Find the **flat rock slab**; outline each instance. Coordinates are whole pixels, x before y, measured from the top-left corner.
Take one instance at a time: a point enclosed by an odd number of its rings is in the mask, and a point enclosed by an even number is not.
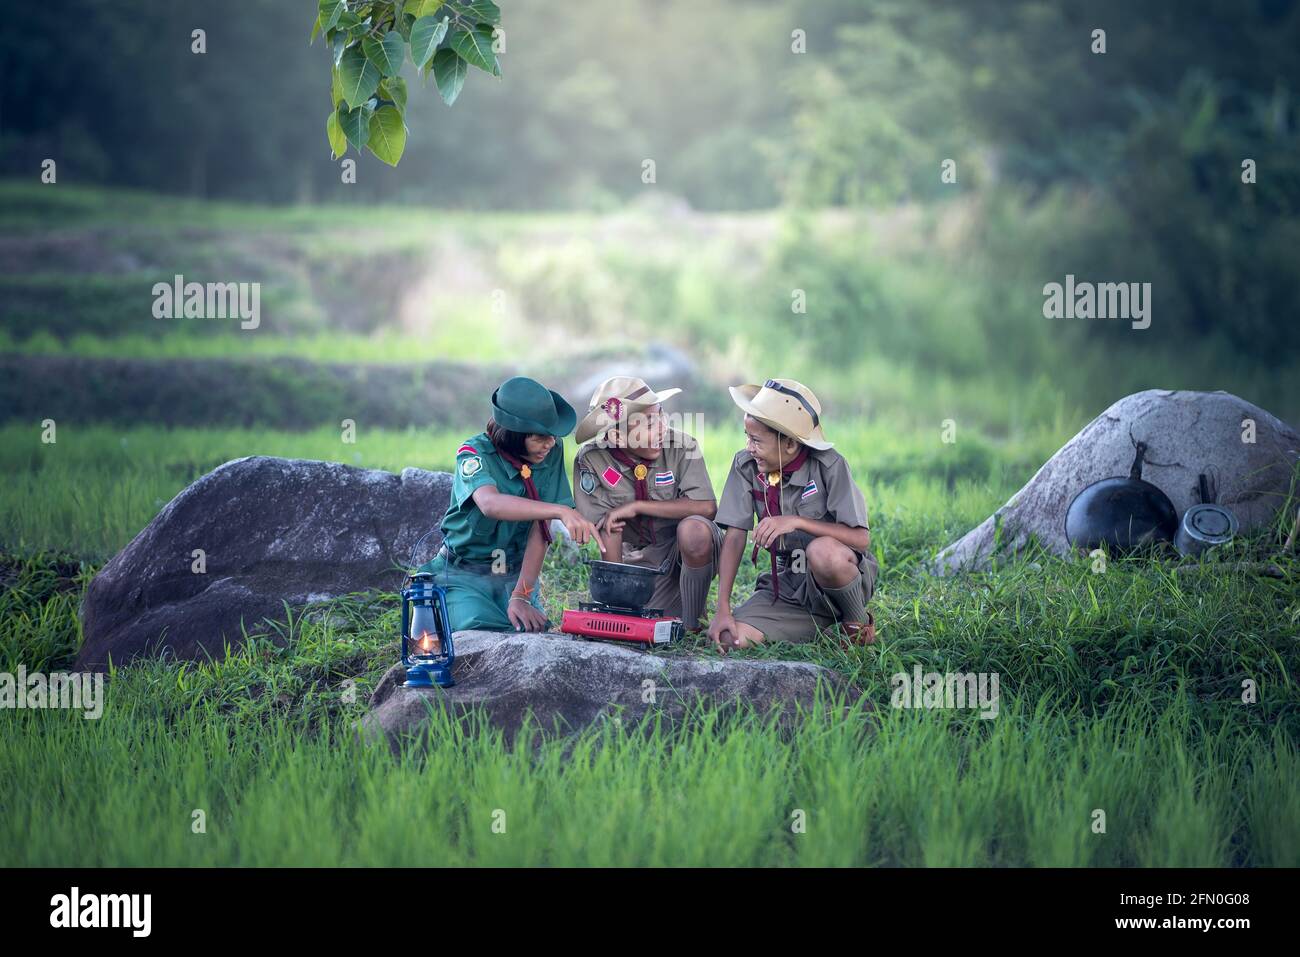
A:
[[[451,475],[409,468],[398,474],[329,462],[253,456],[227,462],[185,488],[91,580],[83,606],[84,643],[75,662],[77,670],[104,670],[110,658],[119,666],[138,657],[166,653],[181,659],[221,658],[226,644],[240,646],[245,628],[250,635],[272,631],[271,622],[284,621],[286,603],[292,608],[357,592],[399,590],[413,546],[432,529],[415,561],[427,560],[442,544],[438,525],[450,497]],[[206,573],[194,572],[197,549],[202,549]]]
[[[783,726],[796,720],[800,709],[810,710],[821,682],[823,693],[843,694],[848,704],[856,703],[862,695],[835,671],[811,663],[731,659],[696,658],[655,654],[607,642],[588,641],[562,634],[469,631],[456,633],[455,686],[447,689],[405,689],[405,669],[399,664],[386,673],[371,698],[371,711],[360,722],[361,733],[370,740],[385,739],[395,751],[403,738],[417,734],[429,719],[429,703],[452,707],[458,715],[477,707],[483,708],[491,725],[502,730],[511,742],[530,713],[541,731],[571,734],[610,716],[632,724],[656,710],[671,722],[681,719],[694,703],[724,704],[745,701],[765,715],[778,708]]]
[[[1148,445],[1142,477],[1162,489],[1171,499],[1179,516],[1200,501],[1198,475],[1205,472],[1217,482],[1217,501],[1235,513],[1243,536],[1269,526],[1287,499],[1300,453],[1300,433],[1270,413],[1230,393],[1150,390],[1119,399],[1055,453],[1012,498],[979,526],[940,552],[932,566],[938,574],[967,570],[987,570],[995,557],[1012,557],[1034,541],[1062,557],[1071,553],[1065,534],[1065,517],[1069,504],[1083,488],[1104,478],[1129,475],[1138,440]]]

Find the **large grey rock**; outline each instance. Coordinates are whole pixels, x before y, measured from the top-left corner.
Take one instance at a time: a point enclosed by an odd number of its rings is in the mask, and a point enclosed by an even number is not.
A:
[[[222,656],[225,643],[240,645],[245,627],[250,634],[271,632],[268,621],[283,621],[285,601],[292,607],[365,590],[398,590],[416,540],[432,529],[415,560],[422,563],[442,544],[439,523],[449,500],[451,478],[448,474],[408,468],[397,474],[328,462],[255,456],[224,463],[183,490],[91,580],[83,606],[84,641],[75,667],[97,670],[142,656],[167,652],[182,660]],[[192,572],[195,549],[205,552],[206,574]]]
[[[1142,477],[1158,486],[1171,498],[1180,518],[1187,508],[1199,502],[1198,474],[1205,472],[1217,480],[1217,501],[1231,509],[1241,523],[1241,535],[1256,531],[1272,522],[1287,498],[1300,449],[1300,438],[1295,429],[1266,411],[1230,393],[1148,390],[1118,400],[1054,454],[1013,498],[975,529],[943,550],[936,558],[935,570],[941,574],[954,571],[987,569],[994,555],[995,533],[1001,524],[1000,556],[1020,552],[1033,538],[1052,551],[1065,556],[1070,551],[1064,528],[1065,512],[1076,494],[1092,482],[1130,472],[1137,440],[1148,445]],[[1249,436],[1247,420],[1253,422],[1254,442],[1242,441]]]
[[[405,671],[399,664],[386,673],[371,697],[371,711],[361,720],[360,731],[371,740],[385,740],[396,750],[402,738],[418,733],[429,718],[429,703],[451,707],[457,715],[481,706],[490,722],[512,742],[530,712],[542,732],[570,734],[607,717],[633,723],[655,710],[670,722],[678,721],[697,700],[713,704],[749,702],[762,714],[779,708],[783,725],[794,721],[799,708],[810,709],[820,681],[827,692],[846,695],[846,703],[856,703],[862,696],[837,673],[812,663],[701,658],[649,653],[611,643],[588,641],[561,634],[468,631],[456,633],[455,686],[447,689],[405,689]]]

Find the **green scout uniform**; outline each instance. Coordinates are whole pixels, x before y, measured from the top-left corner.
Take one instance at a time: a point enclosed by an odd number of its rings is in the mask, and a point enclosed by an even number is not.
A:
[[[419,570],[434,572],[436,581],[446,589],[449,618],[453,629],[513,630],[506,608],[519,575],[521,562],[534,523],[530,521],[501,521],[484,517],[471,495],[480,486],[495,485],[502,494],[526,497],[524,483],[519,471],[500,456],[485,432],[472,437],[458,449],[450,501],[441,525],[445,547]],[[557,440],[544,462],[530,467],[540,501],[574,506],[566,471],[563,441]],[[544,613],[539,587],[534,590],[530,602]]]
[[[622,562],[656,568],[670,557],[669,572],[658,579],[648,607],[662,609],[666,615],[680,616],[682,612],[680,573],[681,559],[677,538],[679,519],[639,516],[624,523]],[[598,438],[581,446],[575,459],[574,496],[578,512],[594,524],[616,507],[636,501],[635,478],[632,468],[616,459]],[[669,501],[683,497],[696,500],[713,500],[715,496],[702,453],[695,438],[670,428],[666,434],[660,458],[646,463],[647,473],[645,479],[648,501]],[[722,534],[717,525],[702,516],[692,516],[689,520],[708,522],[714,541],[713,563],[716,569]]]
[[[735,619],[757,628],[768,639],[806,642],[838,622],[838,611],[821,589],[804,560],[801,571],[796,571],[798,557],[788,554],[797,549],[806,549],[814,536],[801,532],[786,534],[777,544],[777,559],[779,598],[772,596],[770,570],[759,575],[753,596],[732,611]],[[869,528],[866,504],[843,456],[833,449],[819,450],[809,448],[806,460],[780,485],[781,515],[796,515],[851,527]],[[752,493],[767,484],[766,475],[760,475],[755,461],[747,449],[736,453],[725,484],[716,518],[717,524],[751,531],[757,519],[765,517],[765,503]],[[871,601],[878,567],[873,553],[858,554],[864,601]],[[760,549],[758,562],[770,565],[770,558]]]

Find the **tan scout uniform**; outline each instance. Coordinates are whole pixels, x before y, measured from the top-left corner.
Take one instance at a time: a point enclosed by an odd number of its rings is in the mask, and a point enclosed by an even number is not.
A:
[[[713,563],[716,569],[722,533],[714,523],[702,516],[674,519],[638,515],[624,524],[622,562],[656,568],[670,556],[669,572],[659,578],[648,607],[662,609],[666,615],[679,616],[682,608],[679,574],[681,560],[676,534],[679,521],[704,521],[711,527],[714,543]],[[636,501],[634,469],[617,461],[608,449],[594,440],[578,449],[574,470],[574,496],[578,512],[594,524],[615,507]],[[648,501],[669,501],[683,497],[698,500],[712,500],[715,496],[702,454],[695,438],[670,428],[666,434],[660,459],[646,463],[647,473],[645,478]]]
[[[790,552],[806,549],[813,536],[797,531],[786,535],[777,544],[779,600],[772,595],[770,570],[760,574],[752,597],[733,610],[734,619],[757,628],[769,640],[806,642],[838,621],[838,612],[807,569],[806,558],[797,566],[805,570],[794,571],[798,557]],[[808,458],[780,486],[781,513],[853,527],[869,528],[866,504],[842,455],[833,449],[819,450],[808,448]],[[766,518],[762,489],[767,483],[748,450],[737,452],[726,481],[716,517],[717,524],[751,531],[757,519]],[[864,600],[870,602],[878,569],[873,553],[858,556]],[[761,549],[758,556],[760,567],[771,567],[769,555]]]

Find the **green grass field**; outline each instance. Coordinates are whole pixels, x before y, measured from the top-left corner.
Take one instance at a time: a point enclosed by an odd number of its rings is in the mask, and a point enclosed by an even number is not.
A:
[[[1300,805],[1295,794],[1300,695],[1295,683],[1300,596],[1291,584],[1232,571],[1189,577],[1148,562],[1112,562],[1105,572],[1043,556],[968,581],[931,579],[917,565],[1013,490],[1015,464],[1034,450],[988,446],[946,474],[914,443],[861,428],[845,445],[895,477],[864,475],[883,572],[875,605],[882,640],[873,648],[842,651],[833,642],[747,654],[818,661],[849,675],[876,707],[852,720],[811,721],[789,742],[759,716],[725,722],[703,713],[689,727],[644,738],[613,725],[593,729],[569,755],[556,743],[505,749],[498,734],[479,724],[435,728],[428,753],[392,760],[384,750],[357,746],[350,731],[377,679],[396,658],[397,596],[334,602],[295,618],[283,647],[261,640],[217,665],[148,662],[111,675],[105,717],[93,722],[63,711],[3,713],[11,727],[0,741],[0,858],[7,864],[391,864],[1284,865],[1300,864]],[[81,554],[7,560],[0,670],[67,668],[79,640],[77,603],[92,571],[195,475],[242,451],[349,460],[333,435],[95,430],[44,449],[10,430],[4,437],[5,539],[39,547],[73,541]],[[891,674],[924,670],[999,672],[1002,704],[998,718],[891,709]],[[369,437],[358,447],[359,465],[445,467],[457,434],[392,433]],[[547,604],[552,616],[583,593],[582,571],[553,558],[546,571]],[[714,482],[721,480],[732,434],[703,434]],[[1242,679],[1258,682],[1259,703],[1240,703]],[[1106,812],[1106,834],[1091,832],[1095,809]],[[190,830],[195,809],[205,812],[206,834]],[[794,811],[805,811],[807,831],[791,832]],[[506,834],[491,829],[497,809],[506,811]],[[746,564],[739,589],[751,589],[755,570]]]
[[[789,275],[728,281],[742,251],[776,228],[758,218],[717,224],[721,238],[681,259],[673,228],[590,217],[444,216],[394,210],[373,252],[382,270],[443,241],[492,268],[429,307],[442,321],[404,327],[422,278],[395,300],[339,290],[312,271],[373,218],[345,211],[248,209],[61,188],[56,197],[0,185],[0,287],[22,290],[0,317],[0,353],[18,363],[36,356],[144,359],[160,368],[176,358],[243,359],[293,355],[315,362],[510,358],[535,332],[536,358],[554,361],[566,336],[608,348],[622,329],[692,347],[705,373],[834,377],[826,431],[849,460],[867,498],[882,573],[873,605],[881,635],[876,646],[843,650],[833,640],[739,654],[819,662],[844,674],[866,694],[855,711],[813,715],[787,739],[763,716],[699,712],[677,730],[598,725],[572,743],[522,739],[509,748],[480,720],[434,722],[426,745],[399,756],[358,744],[352,731],[377,680],[396,661],[397,595],[356,596],[299,611],[275,641],[257,639],[219,663],[142,662],[112,672],[102,719],[61,711],[0,710],[0,865],[761,865],[1300,866],[1300,637],[1300,566],[1281,559],[1285,579],[1258,577],[1234,567],[1234,560],[1272,555],[1285,529],[1237,543],[1195,575],[1170,562],[1112,560],[1101,574],[1085,562],[1031,554],[988,575],[936,580],[922,566],[936,551],[986,517],[1101,408],[1087,390],[1119,395],[1151,370],[1116,366],[1113,380],[1070,393],[1043,370],[1069,368],[1081,378],[1094,357],[1067,364],[1068,345],[1023,339],[1039,373],[1008,378],[996,339],[967,320],[1008,306],[1005,290],[960,285],[911,247],[869,264],[871,315],[927,317],[882,329],[882,345],[830,367],[835,335],[783,353],[780,341],[727,339],[725,328],[777,321],[753,308],[757,289],[788,297]],[[448,468],[460,441],[483,427],[474,419],[359,428],[356,444],[343,444],[331,418],[294,431],[268,426],[270,411],[249,398],[239,427],[168,428],[144,408],[106,408],[107,419],[59,418],[57,443],[41,443],[40,414],[0,421],[0,672],[68,669],[81,639],[78,607],[91,576],[189,482],[226,460],[254,453],[325,459],[374,468]],[[262,241],[293,322],[254,338],[148,325],[148,298],[131,277],[175,242],[202,268],[234,263],[249,238]],[[892,708],[891,675],[923,670],[1000,674],[1000,714]],[[716,487],[742,438],[739,417],[711,416],[699,434]],[[584,570],[550,556],[543,584],[551,617],[585,593]],[[494,282],[506,285],[515,304],[497,334],[481,334]],[[87,250],[80,260],[65,250],[32,270],[16,242],[22,239]],[[32,408],[70,383],[27,382]],[[646,232],[663,240],[644,261],[630,254]],[[744,563],[737,592],[751,591],[757,570]],[[1295,384],[1271,383],[1287,413]],[[706,642],[691,639],[678,653],[714,655]],[[957,442],[941,441],[941,420],[956,419]],[[1253,704],[1241,699],[1248,679],[1259,689]]]

